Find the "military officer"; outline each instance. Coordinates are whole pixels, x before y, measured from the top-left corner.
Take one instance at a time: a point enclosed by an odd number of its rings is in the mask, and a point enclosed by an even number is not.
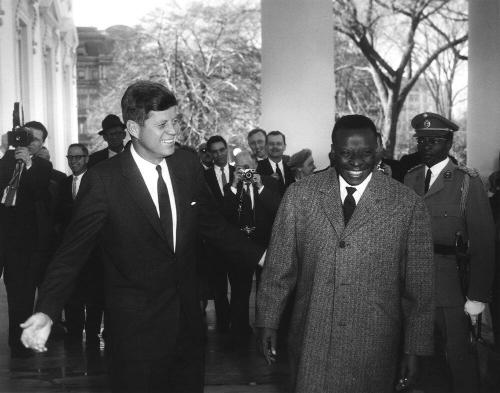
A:
[[[437,114],[427,112],[415,116],[411,123],[416,133],[418,150],[423,163],[411,169],[404,178],[404,183],[422,196],[431,215],[434,249],[436,303],[435,328],[444,341],[446,357],[452,378],[452,391],[456,393],[460,392],[473,393],[477,392],[479,383],[476,360],[471,351],[469,335],[471,322],[475,324],[490,298],[494,265],[494,225],[488,199],[478,173],[474,170],[453,163],[448,155],[453,139],[453,132],[458,131],[458,126],[449,120]],[[457,236],[461,236],[468,245],[470,269],[468,290],[462,289],[456,261],[456,246]]]

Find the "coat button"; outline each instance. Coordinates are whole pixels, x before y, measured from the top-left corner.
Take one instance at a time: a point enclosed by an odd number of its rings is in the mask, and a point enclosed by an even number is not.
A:
[[[342,241],[339,242],[339,247],[341,248],[345,248],[346,246],[346,242],[342,240]]]

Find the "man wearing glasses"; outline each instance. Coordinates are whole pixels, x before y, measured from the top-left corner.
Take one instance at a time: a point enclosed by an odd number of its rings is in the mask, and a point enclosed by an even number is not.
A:
[[[99,258],[94,250],[80,274],[72,294],[64,308],[66,325],[68,332],[65,343],[69,346],[81,346],[83,329],[86,334],[86,351],[98,351],[100,347],[99,336],[104,306],[104,284],[103,280],[104,272]],[[88,150],[84,144],[76,143],[69,146],[67,156],[68,164],[72,172],[61,184],[60,209],[59,213],[61,233],[63,235],[71,219],[75,199],[77,198],[81,182],[87,171],[89,160]]]
[[[494,226],[487,196],[478,173],[474,170],[454,164],[448,155],[452,145],[454,132],[458,130],[458,126],[449,120],[437,114],[426,112],[414,117],[411,124],[414,129],[422,164],[415,167],[407,173],[403,182],[422,196],[431,216],[434,251],[436,304],[435,321],[435,329],[444,341],[447,362],[452,378],[450,391],[473,393],[478,391],[477,364],[470,347],[470,326],[476,324],[490,297],[493,276],[494,246]],[[457,255],[462,255],[460,261]]]

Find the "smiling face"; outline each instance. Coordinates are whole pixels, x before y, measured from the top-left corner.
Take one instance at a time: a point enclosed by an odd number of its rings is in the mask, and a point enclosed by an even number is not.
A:
[[[332,153],[335,169],[344,179],[349,185],[356,186],[362,183],[374,169],[377,163],[377,141],[376,136],[373,131],[368,128],[361,128],[357,129],[339,129],[335,135],[332,146]]]
[[[267,142],[267,150],[268,156],[276,162],[280,161],[282,159],[286,146],[284,139],[281,135],[268,135]]]
[[[247,138],[249,139],[248,140],[248,144],[253,153],[256,158],[262,159],[266,158],[267,155],[266,150],[266,137],[264,133],[262,132],[258,132]]]
[[[151,110],[148,114],[143,126],[132,120],[127,121],[127,128],[133,138],[132,141],[134,147],[138,154],[146,160],[154,164],[159,164],[165,157],[173,154],[175,150],[175,141],[178,130],[179,130],[177,118],[177,106],[173,106],[166,110],[160,111]]]

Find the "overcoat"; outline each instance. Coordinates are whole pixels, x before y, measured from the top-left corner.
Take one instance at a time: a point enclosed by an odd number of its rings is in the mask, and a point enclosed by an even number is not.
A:
[[[280,316],[292,291],[296,288],[289,338],[289,345],[292,374],[292,391],[298,393],[386,393],[393,392],[399,355],[403,352],[419,355],[431,354],[433,349],[433,313],[434,309],[433,288],[434,276],[429,216],[421,199],[413,191],[382,173],[375,171],[348,224],[344,224],[337,172],[333,168],[292,184],[285,194],[275,221],[257,299],[257,327],[277,328]]]

